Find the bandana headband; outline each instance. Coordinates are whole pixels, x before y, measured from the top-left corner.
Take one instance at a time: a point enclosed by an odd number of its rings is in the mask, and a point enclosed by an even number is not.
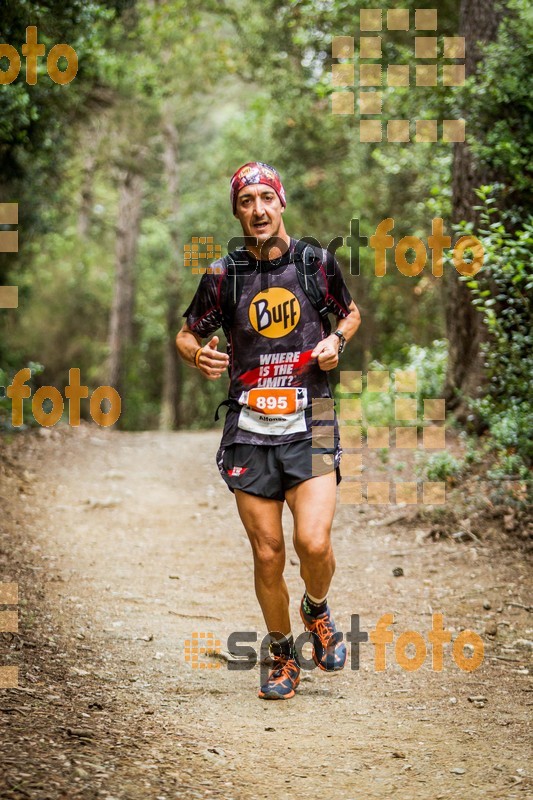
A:
[[[285,193],[279,173],[271,166],[263,162],[249,162],[241,167],[236,171],[231,179],[230,186],[230,198],[234,214],[235,214],[237,198],[239,192],[244,186],[261,183],[268,185],[276,191],[283,207],[286,207],[286,202]]]

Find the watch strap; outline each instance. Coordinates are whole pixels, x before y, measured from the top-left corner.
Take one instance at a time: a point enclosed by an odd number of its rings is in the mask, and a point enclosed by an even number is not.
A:
[[[333,333],[339,338],[340,345],[339,343],[339,354],[341,354],[342,353],[344,349],[346,344],[346,340],[342,331],[338,330]]]

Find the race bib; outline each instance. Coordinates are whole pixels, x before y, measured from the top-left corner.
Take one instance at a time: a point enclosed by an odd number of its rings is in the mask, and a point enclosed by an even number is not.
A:
[[[307,390],[303,388],[266,388],[256,388],[241,394],[239,401],[243,406],[239,416],[238,427],[246,431],[270,435],[281,435],[307,431],[307,426],[304,410],[307,406]]]
[[[239,403],[263,414],[270,415],[277,415],[281,414],[286,415],[292,414],[307,408],[307,389],[298,387],[290,388],[274,388],[264,387],[242,392],[239,399]]]

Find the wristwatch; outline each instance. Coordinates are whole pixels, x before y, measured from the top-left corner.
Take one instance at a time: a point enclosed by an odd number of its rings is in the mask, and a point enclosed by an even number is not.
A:
[[[340,355],[343,351],[346,345],[346,340],[343,334],[340,330],[336,330],[334,333],[339,339],[339,345],[338,354]]]

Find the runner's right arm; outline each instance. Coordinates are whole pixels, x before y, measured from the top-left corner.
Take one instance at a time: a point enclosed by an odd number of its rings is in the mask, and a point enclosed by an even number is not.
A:
[[[185,362],[192,366],[196,366],[208,379],[213,380],[220,378],[227,368],[229,363],[229,358],[227,354],[218,351],[217,348],[219,341],[219,336],[213,336],[205,346],[202,346],[200,337],[191,330],[186,322],[177,335],[176,340],[176,344],[179,354]]]
[[[207,379],[214,380],[220,378],[227,368],[229,363],[229,358],[227,354],[216,350],[220,339],[212,334],[221,327],[222,320],[222,313],[219,305],[218,276],[213,274],[205,273],[200,281],[196,292],[190,304],[184,313],[185,323],[176,338],[176,345],[179,353],[183,360],[190,365],[198,368]],[[206,345],[202,345],[202,339],[209,339]]]

